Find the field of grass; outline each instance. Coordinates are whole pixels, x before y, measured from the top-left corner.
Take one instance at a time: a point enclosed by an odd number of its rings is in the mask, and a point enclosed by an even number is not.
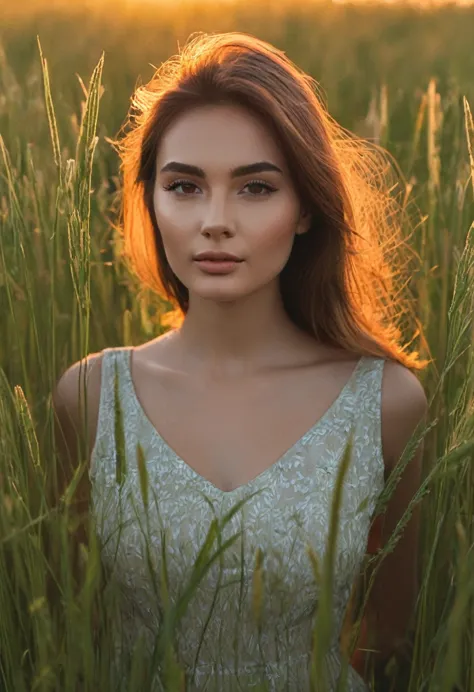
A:
[[[58,507],[52,501],[55,472],[51,393],[61,371],[86,354],[110,346],[142,343],[165,331],[170,305],[138,287],[120,258],[120,236],[112,226],[120,199],[119,161],[107,138],[115,138],[125,118],[136,80],[143,82],[196,31],[242,30],[274,43],[319,82],[330,112],[343,126],[386,147],[395,158],[406,187],[407,239],[419,259],[409,279],[424,337],[416,345],[422,355],[435,360],[420,376],[430,403],[429,425],[417,437],[425,436],[424,483],[413,503],[421,502],[423,522],[420,549],[421,589],[404,658],[390,672],[396,692],[474,692],[474,227],[474,79],[474,8],[446,6],[424,12],[411,6],[297,5],[267,1],[253,4],[190,3],[180,14],[169,4],[132,3],[57,5],[55,10],[0,4],[0,395],[0,692],[109,690],[107,626],[101,629],[99,643],[91,637],[91,617],[97,617],[100,577],[98,548],[91,537],[89,552],[83,551],[84,577],[76,590],[67,569],[66,548],[74,516],[70,508],[74,483]],[[166,690],[180,690],[169,641],[160,650]],[[132,669],[127,690],[148,692],[143,680],[144,663]],[[53,571],[62,608],[52,608],[45,589]],[[393,489],[387,487],[379,509]],[[410,460],[409,448],[400,463]],[[38,35],[45,62],[40,60]]]

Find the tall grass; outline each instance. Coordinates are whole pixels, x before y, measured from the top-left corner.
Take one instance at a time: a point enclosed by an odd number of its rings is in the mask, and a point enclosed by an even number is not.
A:
[[[224,539],[223,530],[240,506],[210,525],[186,593],[173,605],[167,590],[166,543],[160,573],[154,575],[157,605],[162,611],[162,625],[151,659],[145,658],[143,642],[137,642],[132,660],[123,662],[123,671],[114,668],[114,612],[119,594],[105,588],[98,543],[92,525],[88,546],[80,551],[81,578],[71,572],[71,534],[77,521],[74,505],[81,475],[86,472],[84,430],[79,452],[82,463],[59,501],[56,496],[58,463],[51,400],[54,383],[67,365],[106,345],[140,343],[166,330],[167,303],[139,289],[122,264],[120,237],[111,225],[121,190],[108,138],[117,130],[110,112],[124,95],[116,74],[118,94],[102,85],[107,62],[101,55],[86,86],[81,78],[69,102],[52,98],[59,65],[50,71],[40,45],[36,68],[30,71],[27,82],[16,75],[5,54],[0,63],[0,331],[0,598],[0,690],[7,692],[127,689],[146,692],[152,688],[154,668],[160,670],[159,689],[183,690],[184,679],[174,647],[174,636],[186,608],[204,576],[239,535]],[[404,177],[406,205],[416,201],[421,217],[409,241],[421,262],[409,280],[426,340],[419,345],[423,355],[432,355],[436,363],[421,375],[430,403],[430,422],[415,432],[379,501],[376,512],[381,513],[421,438],[425,444],[423,483],[384,550],[365,561],[365,591],[349,625],[346,665],[356,645],[364,607],[379,566],[395,546],[417,502],[422,508],[420,559],[421,586],[405,659],[392,662],[393,689],[405,692],[474,690],[474,468],[473,323],[474,305],[474,129],[467,89],[430,75],[423,88],[409,86],[397,98],[391,83],[378,84],[374,72],[364,118],[353,115],[359,132],[386,145],[397,157]],[[315,580],[321,584],[321,602],[313,642],[312,689],[323,689],[324,655],[331,633],[332,578],[342,486],[351,450],[349,445],[341,465],[333,500],[330,536],[322,565],[313,554]],[[125,460],[120,408],[116,409],[117,485],[125,483],[129,459]],[[144,507],[159,501],[149,484],[143,451],[138,445],[136,462]],[[253,589],[256,618],[263,593],[262,562],[256,554]],[[291,36],[292,16],[272,28]],[[350,87],[338,104],[358,106]],[[324,52],[313,51],[307,60],[324,61]],[[369,83],[367,74],[355,71],[353,79]],[[119,31],[117,16],[110,32]],[[101,116],[105,96],[109,104]]]

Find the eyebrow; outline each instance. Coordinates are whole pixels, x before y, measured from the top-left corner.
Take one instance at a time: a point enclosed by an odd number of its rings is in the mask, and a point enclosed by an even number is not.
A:
[[[283,174],[283,171],[276,165],[267,161],[262,161],[254,163],[240,166],[231,171],[231,177],[232,179],[255,173],[266,172],[277,172]],[[174,172],[188,174],[204,179],[206,179],[206,175],[203,169],[197,166],[173,161],[171,161],[164,166],[159,173]]]

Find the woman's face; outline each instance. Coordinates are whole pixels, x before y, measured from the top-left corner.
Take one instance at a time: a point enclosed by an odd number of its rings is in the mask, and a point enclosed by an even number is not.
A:
[[[253,293],[275,282],[288,260],[296,233],[306,232],[311,224],[309,215],[300,216],[300,203],[277,143],[258,119],[240,106],[203,106],[184,114],[167,130],[157,154],[157,172],[154,193],[154,208],[166,255],[172,270],[193,295],[217,301],[231,301]],[[208,250],[230,252],[242,259],[229,274],[208,274],[193,258],[196,254]],[[267,162],[277,169],[234,175],[232,170],[259,162]],[[199,167],[203,172],[180,169],[164,170],[172,162]]]

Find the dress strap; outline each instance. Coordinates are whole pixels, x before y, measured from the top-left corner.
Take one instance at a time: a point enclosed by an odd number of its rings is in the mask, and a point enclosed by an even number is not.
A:
[[[375,357],[366,357],[364,370],[360,373],[358,385],[355,418],[358,438],[361,442],[356,453],[359,457],[358,462],[359,471],[368,479],[369,500],[366,510],[368,517],[372,516],[379,493],[383,490],[385,482],[385,462],[383,456],[382,433],[382,386],[384,367],[387,359],[373,356]]]
[[[373,442],[378,456],[383,460],[382,455],[382,384],[384,368],[386,362],[385,358],[372,357],[367,359],[367,369],[362,379],[360,386],[361,405],[364,412],[371,420],[373,425]]]
[[[99,406],[95,441],[91,455],[89,471],[90,477],[94,477],[98,469],[98,465],[102,466],[115,460],[115,375],[117,372],[119,400],[122,408],[124,426],[125,430],[127,419],[126,407],[129,403],[125,394],[127,382],[126,372],[128,356],[128,348],[118,347],[109,347],[102,350],[101,378]]]

